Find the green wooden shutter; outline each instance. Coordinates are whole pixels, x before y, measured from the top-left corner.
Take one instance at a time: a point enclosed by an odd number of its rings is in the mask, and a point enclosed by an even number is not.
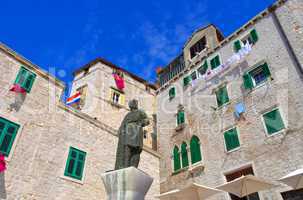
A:
[[[15,79],[15,84],[19,84],[22,88],[26,90],[27,94],[28,93],[30,92],[33,85],[34,81],[37,75],[23,67],[21,67],[17,76],[16,81]]]
[[[198,69],[198,71],[200,75],[204,75],[206,72],[208,68],[208,64],[206,59],[202,66]]]
[[[234,48],[235,52],[238,52],[241,48],[241,44],[240,40],[238,40],[234,42]]]
[[[267,77],[270,77],[271,75],[269,68],[267,63],[264,63],[262,66],[265,74],[266,74]]]
[[[202,160],[202,157],[200,147],[200,142],[198,137],[194,136],[191,139],[190,144],[191,158],[192,164],[196,163]]]
[[[182,168],[184,168],[189,166],[188,155],[187,149],[187,145],[184,141],[181,146],[181,150],[182,164]]]
[[[252,39],[255,44],[258,40],[258,35],[256,30],[254,28],[250,33]]]
[[[191,77],[189,76],[185,76],[187,77],[184,77],[183,81],[184,87],[188,85],[190,83],[191,79]]]
[[[173,152],[174,169],[174,171],[178,171],[181,167],[180,158],[179,150],[177,146],[175,146]]]
[[[219,107],[229,102],[229,98],[226,86],[225,86],[221,88],[217,91],[216,92],[217,103]]]
[[[21,86],[24,85],[24,84],[26,80],[27,74],[27,70],[23,67],[21,67],[17,75],[15,82],[15,84],[17,84]]]
[[[185,123],[185,116],[184,111],[179,111],[177,115],[177,125],[181,125],[181,124]]]
[[[85,161],[86,153],[77,149],[70,147],[68,158],[66,164],[65,171],[64,175],[67,176],[80,180],[82,179],[83,172]]]
[[[278,109],[277,109],[263,115],[264,121],[266,126],[267,132],[270,135],[279,131],[285,128],[285,126],[279,111]]]
[[[171,99],[175,97],[175,88],[174,87],[170,89],[169,92],[169,98]]]
[[[16,124],[2,118],[0,118],[0,151],[3,155],[8,156],[9,156],[10,152],[16,136],[18,130],[20,126]]]
[[[224,133],[224,136],[226,148],[227,151],[230,151],[236,148],[240,147],[239,137],[238,136],[236,128],[229,130]]]
[[[249,73],[245,73],[243,76],[244,88],[247,89],[251,89],[255,86],[253,86],[253,82],[251,77]]]
[[[212,59],[211,59],[210,63],[211,65],[211,69],[214,69],[220,65],[220,59],[218,54],[217,56]]]

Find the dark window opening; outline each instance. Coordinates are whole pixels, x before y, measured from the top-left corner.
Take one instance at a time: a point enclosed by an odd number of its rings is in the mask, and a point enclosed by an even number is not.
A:
[[[191,58],[192,58],[196,56],[196,54],[200,52],[206,48],[206,37],[204,37],[202,38],[192,46],[191,45],[190,50]]]

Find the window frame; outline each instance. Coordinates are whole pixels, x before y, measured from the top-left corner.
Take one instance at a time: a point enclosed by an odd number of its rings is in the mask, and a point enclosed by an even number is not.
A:
[[[200,53],[204,50],[207,49],[207,40],[206,36],[204,36],[199,39],[199,40],[189,47],[189,54],[190,54],[189,56],[192,61],[195,57],[197,57],[199,53]],[[204,48],[199,51],[196,51],[202,42],[203,39],[203,43],[205,40]],[[196,55],[192,55],[193,52]]]
[[[176,87],[172,86],[174,87],[169,88],[168,94],[169,92],[169,100],[171,100],[175,98],[176,96]],[[173,90],[173,95],[172,93]]]
[[[209,65],[208,68],[209,66],[211,71],[217,69],[221,64],[222,66],[222,61],[220,53],[219,52],[215,54],[208,59],[209,61]],[[214,68],[212,66],[212,60],[214,60],[217,56],[219,60],[219,63],[221,63]]]
[[[228,93],[228,89],[227,84],[223,84],[223,85],[218,86],[215,90],[214,92],[216,96],[216,100],[217,108],[221,108],[229,104],[230,104],[231,100]],[[229,102],[226,102],[221,105],[218,104],[217,96],[218,98],[217,93],[220,89],[223,89],[221,88],[225,88],[227,93],[228,101]]]
[[[257,63],[252,67],[243,73],[242,78],[243,85],[245,90],[254,90],[268,83],[272,80],[273,80],[272,69],[270,68],[270,64],[265,60],[264,60]],[[270,74],[271,75],[267,77],[265,81],[263,81],[257,85],[253,77],[250,73],[260,67],[264,68],[263,67],[266,63]],[[251,80],[252,84],[252,87],[249,89],[245,87],[245,82],[243,78],[244,75],[248,75]]]
[[[23,128],[23,124],[22,126],[19,122],[13,122],[17,120],[14,119],[12,120],[6,117],[7,116],[0,115],[0,120],[6,122],[15,126],[16,128],[15,135],[12,142],[9,147],[9,151],[7,155],[3,153],[1,153],[5,156],[5,160],[8,161],[10,160],[13,155],[15,149],[17,144],[18,138],[19,138]],[[5,123],[5,129],[7,129],[7,123]],[[2,138],[4,135],[1,137]],[[1,143],[2,145],[2,142]]]
[[[266,136],[269,137],[271,137],[282,133],[286,131],[287,129],[287,125],[285,119],[285,117],[280,107],[278,106],[276,106],[266,111],[261,114],[262,121]],[[285,127],[280,130],[276,132],[271,134],[269,133],[268,132],[266,124],[264,117],[264,115],[265,115],[271,112],[276,111],[274,110],[278,110],[280,114],[280,116],[284,126]]]
[[[31,91],[37,76],[36,73],[35,73],[23,66],[20,66],[20,67],[15,79],[14,84],[17,84],[21,86],[19,87],[21,87],[27,92],[25,93],[30,93]],[[23,80],[22,84],[19,84],[19,82],[21,75],[22,71],[25,71],[26,74],[24,75],[26,76],[25,80]],[[30,86],[26,88],[25,86],[27,81],[28,81],[28,79],[29,75],[33,75],[31,76],[33,77],[31,83],[30,81]]]
[[[80,148],[75,147],[71,145],[67,148],[69,149],[66,151],[65,161],[63,169],[63,172],[61,178],[72,181],[77,183],[84,184],[84,182],[86,167],[87,166],[86,164],[88,156],[88,155],[87,151],[81,150],[80,149]],[[68,164],[69,159],[70,161],[70,156],[71,150],[72,149],[85,154],[83,165],[81,177],[81,179],[76,178],[78,177],[71,176],[65,172],[67,172]]]
[[[224,145],[225,153],[231,153],[235,151],[238,151],[241,147],[242,142],[241,141],[239,128],[236,126],[232,126],[232,127],[227,129],[223,131],[223,137]],[[236,129],[237,133],[237,135],[239,143],[239,147],[233,148],[235,149],[229,150],[227,149],[227,145],[225,139],[225,133],[233,129]]]
[[[233,43],[233,50],[236,54],[237,53],[243,48],[245,44],[244,45],[244,41],[248,41],[249,39],[249,37],[252,41],[251,46],[253,46],[257,43],[259,39],[259,35],[255,27],[251,29],[250,30],[250,31],[243,36],[238,39],[234,40]],[[235,44],[238,40],[240,43],[240,47],[242,47],[238,50],[235,49]],[[253,31],[255,31],[257,35],[257,39],[256,41],[251,37],[253,37],[252,34]]]
[[[189,146],[190,152],[189,150],[190,158],[190,166],[196,166],[204,162],[204,158],[202,148],[202,144],[200,139],[197,135],[193,135],[190,139],[189,142]],[[194,163],[193,163],[191,147],[191,142],[194,137],[198,138],[199,149],[200,153],[201,160],[197,161]]]

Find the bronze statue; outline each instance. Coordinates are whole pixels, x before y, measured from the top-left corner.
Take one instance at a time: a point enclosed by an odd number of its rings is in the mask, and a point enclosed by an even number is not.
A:
[[[118,132],[118,136],[119,138],[117,151],[116,158],[115,170],[126,168],[131,166],[138,167],[143,146],[143,127],[149,125],[149,120],[146,113],[142,110],[138,109],[138,100],[131,100],[129,103],[130,112],[126,115],[122,122]]]

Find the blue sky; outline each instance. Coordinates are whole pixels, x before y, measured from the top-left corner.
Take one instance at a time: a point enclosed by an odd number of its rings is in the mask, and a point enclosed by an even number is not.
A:
[[[226,37],[254,16],[274,2],[274,0],[171,0],[146,1],[132,0],[126,1],[119,0],[115,1],[93,0],[29,0],[25,1],[17,0],[15,1],[2,1],[0,16],[1,20],[0,33],[0,41],[4,43],[34,63],[56,75],[60,79],[68,83],[72,80],[72,72],[97,57],[102,57],[152,82],[156,79],[155,68],[159,66],[164,66],[180,53],[185,42],[194,30],[209,23],[213,23],[219,27]]]

